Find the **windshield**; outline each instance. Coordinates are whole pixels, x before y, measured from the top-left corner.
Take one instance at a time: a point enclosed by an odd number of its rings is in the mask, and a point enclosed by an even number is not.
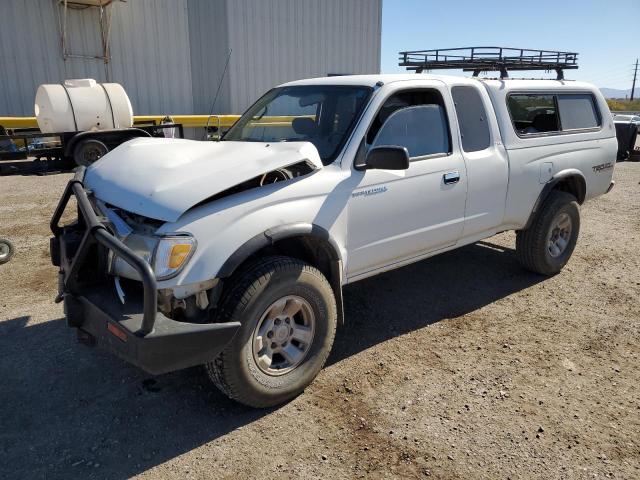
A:
[[[335,159],[356,123],[371,91],[370,87],[348,86],[311,85],[284,87],[271,90],[250,107],[226,134],[222,140],[229,141],[277,142],[290,141],[309,141],[315,145],[324,164],[329,164]]]

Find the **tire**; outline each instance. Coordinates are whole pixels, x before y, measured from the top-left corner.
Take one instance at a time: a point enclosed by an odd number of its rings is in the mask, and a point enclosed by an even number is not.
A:
[[[568,193],[554,189],[544,202],[528,229],[518,231],[516,235],[516,256],[523,267],[531,271],[544,275],[553,275],[559,273],[568,261],[572,254],[578,238],[580,225],[579,205],[575,197]],[[554,237],[558,240],[553,242]]]
[[[106,154],[109,150],[107,146],[102,142],[96,139],[87,139],[79,142],[74,149],[73,157],[75,162],[78,166],[83,166],[87,167],[92,164]]]
[[[12,244],[9,240],[4,239],[0,239],[0,264],[4,264],[10,261],[13,256],[15,252],[14,248]]]
[[[239,321],[242,325],[235,337],[216,359],[205,365],[208,374],[213,383],[230,398],[251,407],[264,408],[281,404],[299,395],[313,380],[324,365],[333,344],[337,322],[335,297],[328,281],[319,270],[299,260],[282,256],[269,256],[253,262],[232,277],[230,289],[221,306],[221,321]],[[307,342],[300,342],[297,338],[300,332],[304,333]],[[290,315],[286,311],[295,311],[299,307],[298,312]],[[295,338],[287,335],[296,330]],[[288,359],[296,359],[299,363],[292,362]],[[281,314],[276,313],[284,308]]]

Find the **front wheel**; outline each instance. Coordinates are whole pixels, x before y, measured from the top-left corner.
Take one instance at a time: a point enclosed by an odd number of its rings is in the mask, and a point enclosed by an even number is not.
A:
[[[240,321],[242,326],[232,341],[216,359],[205,365],[210,378],[217,387],[232,399],[253,407],[263,408],[280,404],[297,396],[310,384],[323,366],[331,350],[336,330],[336,302],[329,282],[319,270],[299,260],[281,256],[271,256],[259,260],[247,266],[233,279],[230,291],[222,305],[222,321]]]
[[[580,227],[579,207],[576,198],[572,195],[562,191],[555,190],[550,193],[528,229],[517,232],[516,241],[516,254],[521,264],[528,270],[545,275],[552,275],[560,272],[571,256],[576,245]]]

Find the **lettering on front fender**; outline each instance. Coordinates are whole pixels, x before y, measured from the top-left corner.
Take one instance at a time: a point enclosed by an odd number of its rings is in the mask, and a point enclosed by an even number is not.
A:
[[[383,186],[367,189],[352,193],[352,198],[354,198],[362,196],[368,196],[380,194],[384,193],[388,190],[387,186]]]
[[[613,164],[612,162],[608,162],[606,163],[605,163],[593,166],[592,168],[595,173],[600,173],[605,170],[611,169],[613,168]]]

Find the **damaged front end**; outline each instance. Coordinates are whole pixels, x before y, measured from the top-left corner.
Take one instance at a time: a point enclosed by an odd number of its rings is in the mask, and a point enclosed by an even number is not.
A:
[[[171,290],[157,290],[157,275],[172,275],[171,268],[183,266],[189,254],[186,247],[177,249],[176,258],[172,258],[162,242],[183,245],[190,243],[182,235],[159,237],[155,242],[145,243],[142,239],[154,239],[150,232],[132,230],[127,236],[117,230],[132,226],[117,215],[111,215],[91,201],[83,183],[84,168],[68,184],[51,221],[51,256],[53,264],[59,267],[60,300],[64,300],[65,312],[69,326],[77,328],[81,337],[88,339],[135,365],[152,374],[159,374],[205,363],[216,357],[233,337],[240,326],[239,322],[217,323],[204,323],[207,317],[201,312],[207,312],[220,285],[214,280],[196,285],[175,288]],[[78,214],[76,221],[61,227],[59,222],[72,196],[76,198]],[[158,270],[163,264],[167,269]],[[192,318],[197,321],[183,321]]]

